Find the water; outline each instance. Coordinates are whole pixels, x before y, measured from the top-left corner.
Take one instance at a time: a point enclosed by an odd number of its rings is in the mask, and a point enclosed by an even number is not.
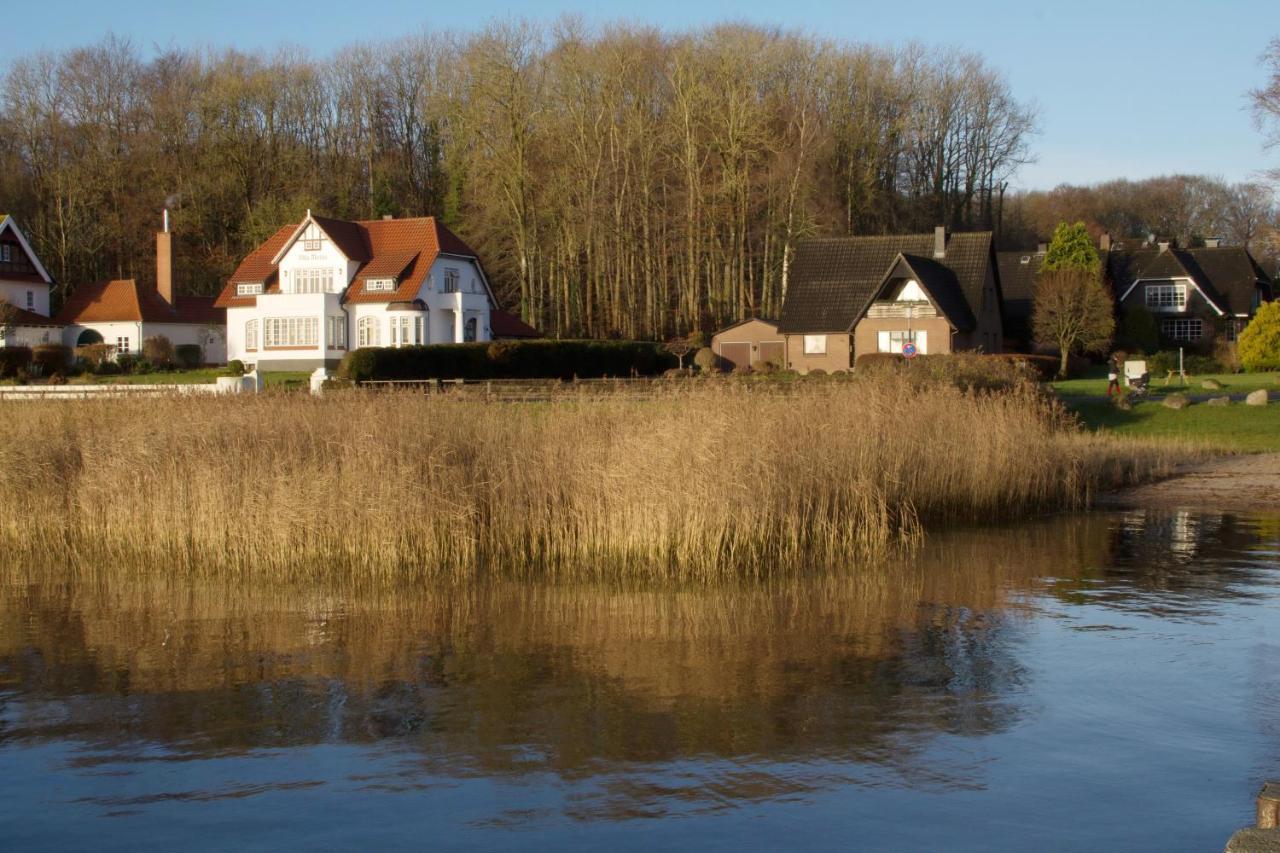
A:
[[[1233,829],[1251,822],[1253,797],[1264,777],[1280,777],[1280,520],[1213,515],[1131,513],[1060,519],[1017,528],[940,536],[906,565],[736,589],[633,590],[498,584],[481,590],[307,591],[251,582],[229,585],[150,581],[75,582],[55,568],[0,570],[0,845],[3,849],[242,850],[387,848],[752,849],[1220,849]]]

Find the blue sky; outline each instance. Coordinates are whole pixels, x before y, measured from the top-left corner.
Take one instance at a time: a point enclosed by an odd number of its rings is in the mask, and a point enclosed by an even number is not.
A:
[[[95,41],[110,31],[129,37],[142,48],[178,46],[272,48],[281,43],[302,45],[321,55],[353,40],[385,38],[428,28],[472,30],[493,17],[526,17],[550,21],[564,13],[578,14],[590,21],[637,20],[675,30],[730,19],[772,24],[843,40],[893,45],[913,40],[977,51],[1006,73],[1016,95],[1039,106],[1041,133],[1033,145],[1039,161],[1023,169],[1017,184],[1037,188],[1122,177],[1137,178],[1174,172],[1204,173],[1242,181],[1264,167],[1280,164],[1280,151],[1264,152],[1246,105],[1246,92],[1263,81],[1258,58],[1270,39],[1280,34],[1274,0],[1220,0],[1217,4],[1171,0],[1161,3],[1079,0],[1044,10],[1034,2],[1002,3],[989,0],[915,0],[911,2],[804,0],[786,2],[654,0],[642,5],[613,0],[509,3],[479,0],[456,3],[426,3],[416,0],[263,2],[171,3],[164,0],[115,0],[111,3],[59,0],[11,5],[0,41],[0,66],[31,49],[60,49]]]

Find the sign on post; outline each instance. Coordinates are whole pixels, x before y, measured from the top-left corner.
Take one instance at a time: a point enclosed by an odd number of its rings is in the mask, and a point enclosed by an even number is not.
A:
[[[910,359],[914,358],[917,354],[917,348],[914,342],[910,342],[903,343],[902,352],[905,358]]]

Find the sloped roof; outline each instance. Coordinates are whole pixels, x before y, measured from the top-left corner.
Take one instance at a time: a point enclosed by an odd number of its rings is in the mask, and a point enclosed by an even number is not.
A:
[[[344,296],[344,301],[350,303],[384,303],[409,301],[416,296],[436,259],[442,254],[477,259],[475,251],[433,217],[383,220],[347,221],[312,216],[313,220],[330,236],[344,255],[360,264]],[[303,222],[283,226],[245,258],[233,274],[216,301],[220,307],[248,307],[256,304],[256,296],[236,296],[236,283],[263,283],[265,293],[279,292],[278,267],[274,260],[299,231]],[[365,283],[369,278],[398,278],[398,287],[391,291],[365,291]]]
[[[948,235],[945,258],[933,259],[934,234],[898,235],[832,238],[804,241],[798,245],[778,330],[785,333],[848,331],[865,313],[899,256],[903,256],[922,279],[927,278],[937,292],[931,294],[954,325],[962,331],[970,329],[981,308],[983,288],[991,261],[992,236],[990,232],[965,232]]]
[[[53,320],[58,325],[97,322],[142,322],[208,324],[220,324],[225,322],[225,312],[216,306],[212,297],[176,296],[172,307],[152,288],[138,285],[133,278],[100,282],[79,286]]]
[[[1181,249],[1171,247],[1167,249],[1146,249],[1110,252],[1106,259],[1107,273],[1114,285],[1118,296],[1122,296],[1138,280],[1188,277],[1193,280],[1207,299],[1225,314],[1247,314],[1252,310],[1255,291],[1260,285],[1268,298],[1273,297],[1273,282],[1244,247],[1228,247]]]
[[[1045,254],[1035,251],[1007,251],[997,253],[999,279],[1002,288],[1006,336],[1025,337],[1030,335],[1030,320],[1033,309],[1037,275]]]
[[[0,213],[0,234],[7,230],[15,236],[36,271],[35,278],[47,284],[53,284],[53,278],[47,271],[13,218],[7,214]]]
[[[494,338],[542,338],[542,334],[515,315],[499,309],[490,311],[490,329]]]
[[[22,326],[53,326],[60,325],[55,319],[41,315],[19,307],[0,297],[0,306],[7,305],[13,311],[12,318],[13,325]]]

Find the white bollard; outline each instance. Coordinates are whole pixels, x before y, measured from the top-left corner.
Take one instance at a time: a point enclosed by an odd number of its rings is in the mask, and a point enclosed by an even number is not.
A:
[[[325,381],[330,378],[330,374],[326,368],[322,366],[316,368],[312,373],[310,377],[310,386],[311,394],[315,396],[323,396],[323,386]]]

